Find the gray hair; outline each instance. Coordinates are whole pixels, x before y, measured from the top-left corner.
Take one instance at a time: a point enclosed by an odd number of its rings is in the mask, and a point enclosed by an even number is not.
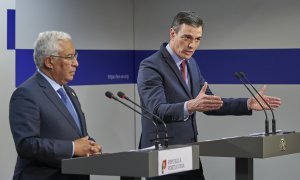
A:
[[[180,25],[185,24],[195,27],[200,27],[200,25],[203,29],[203,21],[196,13],[188,11],[180,11],[174,18],[171,27],[172,28],[177,32],[179,31]]]
[[[59,52],[61,48],[59,44],[59,41],[62,40],[71,40],[71,36],[68,34],[64,32],[54,31],[44,31],[46,32],[41,32],[38,36],[38,37],[34,44],[34,55],[33,53],[35,65],[40,68],[41,67],[43,67],[44,63],[44,58],[47,56],[54,55],[58,55],[57,53]]]

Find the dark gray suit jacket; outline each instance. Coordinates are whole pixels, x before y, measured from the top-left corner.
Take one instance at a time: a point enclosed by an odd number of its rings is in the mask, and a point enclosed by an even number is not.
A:
[[[84,114],[81,109],[81,106],[75,93],[74,90],[67,86],[64,87],[76,110],[80,119],[83,132],[82,134],[76,124],[71,115],[55,91],[49,83],[40,73],[36,72],[35,74],[15,90],[11,98],[9,110],[9,115],[10,125],[18,155],[13,179],[31,180],[34,179],[61,179],[65,180],[70,179],[89,179],[89,176],[81,176],[65,175],[61,174],[61,160],[65,158],[72,158],[72,141],[88,135],[87,132]]]
[[[194,98],[197,96],[205,82],[204,78],[200,72],[199,66],[193,58],[189,59],[188,65],[188,71],[190,78],[190,90],[184,81],[178,68],[171,56],[165,48],[166,44],[162,44],[160,50],[142,61],[139,68],[137,82],[141,105],[148,110],[163,119],[167,124],[169,135],[171,138],[169,140],[169,144],[184,144],[198,141],[197,140],[197,134],[198,136],[196,121],[196,113],[193,113],[188,120],[184,121],[184,102]],[[210,115],[250,115],[252,112],[248,110],[247,103],[245,98],[234,99],[230,98],[223,98],[224,103],[222,109],[215,111],[211,111],[204,113]],[[148,147],[153,145],[152,141],[155,137],[155,128],[149,120],[142,117],[142,134],[140,144],[140,148]],[[207,88],[206,94],[213,94],[209,88]],[[158,125],[160,132],[164,131],[162,125]],[[159,137],[164,137],[163,132]],[[145,111],[144,114],[149,116]]]

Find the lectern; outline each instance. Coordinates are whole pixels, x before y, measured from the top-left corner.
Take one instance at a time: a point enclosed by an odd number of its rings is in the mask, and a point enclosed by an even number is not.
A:
[[[199,145],[177,145],[175,146],[171,146],[166,149],[161,148],[157,150],[155,149],[148,149],[114,153],[108,153],[100,155],[95,156],[65,159],[62,162],[62,173],[69,174],[100,175],[104,175],[119,176],[121,180],[137,180],[142,178],[140,177],[153,177],[177,172],[181,172],[186,170],[190,170],[199,169]]]
[[[300,132],[281,132],[276,134],[271,134],[267,136],[260,134],[246,136],[225,138],[215,140],[211,140],[195,143],[193,144],[198,144],[200,147],[200,152],[199,156],[205,156],[228,157],[235,157],[235,170],[236,180],[253,180],[253,159],[258,158],[262,159],[266,158],[286,155],[300,152]]]

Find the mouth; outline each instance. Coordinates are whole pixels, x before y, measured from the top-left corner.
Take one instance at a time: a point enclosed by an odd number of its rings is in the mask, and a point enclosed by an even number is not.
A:
[[[186,53],[184,54],[191,55],[195,52],[194,51],[190,51],[186,50],[184,52]]]
[[[76,73],[76,71],[71,71],[70,74],[75,75]]]

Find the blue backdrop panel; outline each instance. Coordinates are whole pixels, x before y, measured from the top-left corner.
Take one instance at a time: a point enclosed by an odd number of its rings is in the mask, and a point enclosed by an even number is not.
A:
[[[8,9],[7,12],[7,49],[15,49],[15,10]]]
[[[134,59],[132,50],[78,50],[79,55],[78,56],[79,67],[76,72],[75,78],[69,85],[86,85],[109,84],[125,84],[134,83]],[[35,72],[36,68],[34,64],[33,57],[33,50],[25,49],[16,49],[16,86],[18,86],[28,78]]]
[[[244,71],[248,76],[251,81],[256,84],[300,84],[300,73],[299,69],[300,65],[300,49],[251,49],[247,50],[209,50],[197,51],[194,56],[197,60],[202,72],[206,78],[208,82],[216,84],[235,84],[240,82],[234,78],[233,73],[237,71]]]
[[[234,78],[233,74],[237,71],[244,71],[254,84],[300,84],[300,72],[297,67],[300,67],[300,49],[243,49],[241,50],[199,50],[195,52],[194,57],[198,63],[202,73],[205,77],[208,83],[213,84],[237,84],[240,82]],[[75,78],[70,84],[73,85],[87,85],[110,84],[127,84],[136,83],[136,78],[140,62],[145,58],[157,51],[155,50],[79,50],[78,60],[80,65],[76,73]],[[33,61],[33,50],[29,49],[16,49],[16,87],[32,75],[36,68]],[[15,10],[7,10],[7,49],[15,49]]]
[[[202,73],[205,77],[208,83],[213,84],[239,84],[239,81],[234,78],[233,74],[237,71],[244,71],[252,82],[256,84],[300,84],[300,72],[298,69],[300,66],[300,49],[259,49],[255,50],[202,50],[196,51],[194,57],[198,63]],[[139,64],[142,60],[155,52],[157,50],[79,50],[78,60],[80,65],[76,72],[75,79],[69,84],[74,85],[87,85],[110,84],[127,84],[136,83],[136,78]],[[34,50],[16,49],[16,84],[17,86],[29,77],[35,70],[32,54]]]
[[[237,71],[244,71],[252,82],[256,84],[300,84],[300,71],[298,70],[300,66],[300,49],[249,49],[245,50],[200,50],[196,51],[193,57],[195,58],[200,67],[201,72],[204,76],[207,82],[211,84],[239,84],[239,81],[232,75]],[[135,69],[137,71],[140,61],[156,51],[141,50],[139,51],[135,51],[136,62]]]

